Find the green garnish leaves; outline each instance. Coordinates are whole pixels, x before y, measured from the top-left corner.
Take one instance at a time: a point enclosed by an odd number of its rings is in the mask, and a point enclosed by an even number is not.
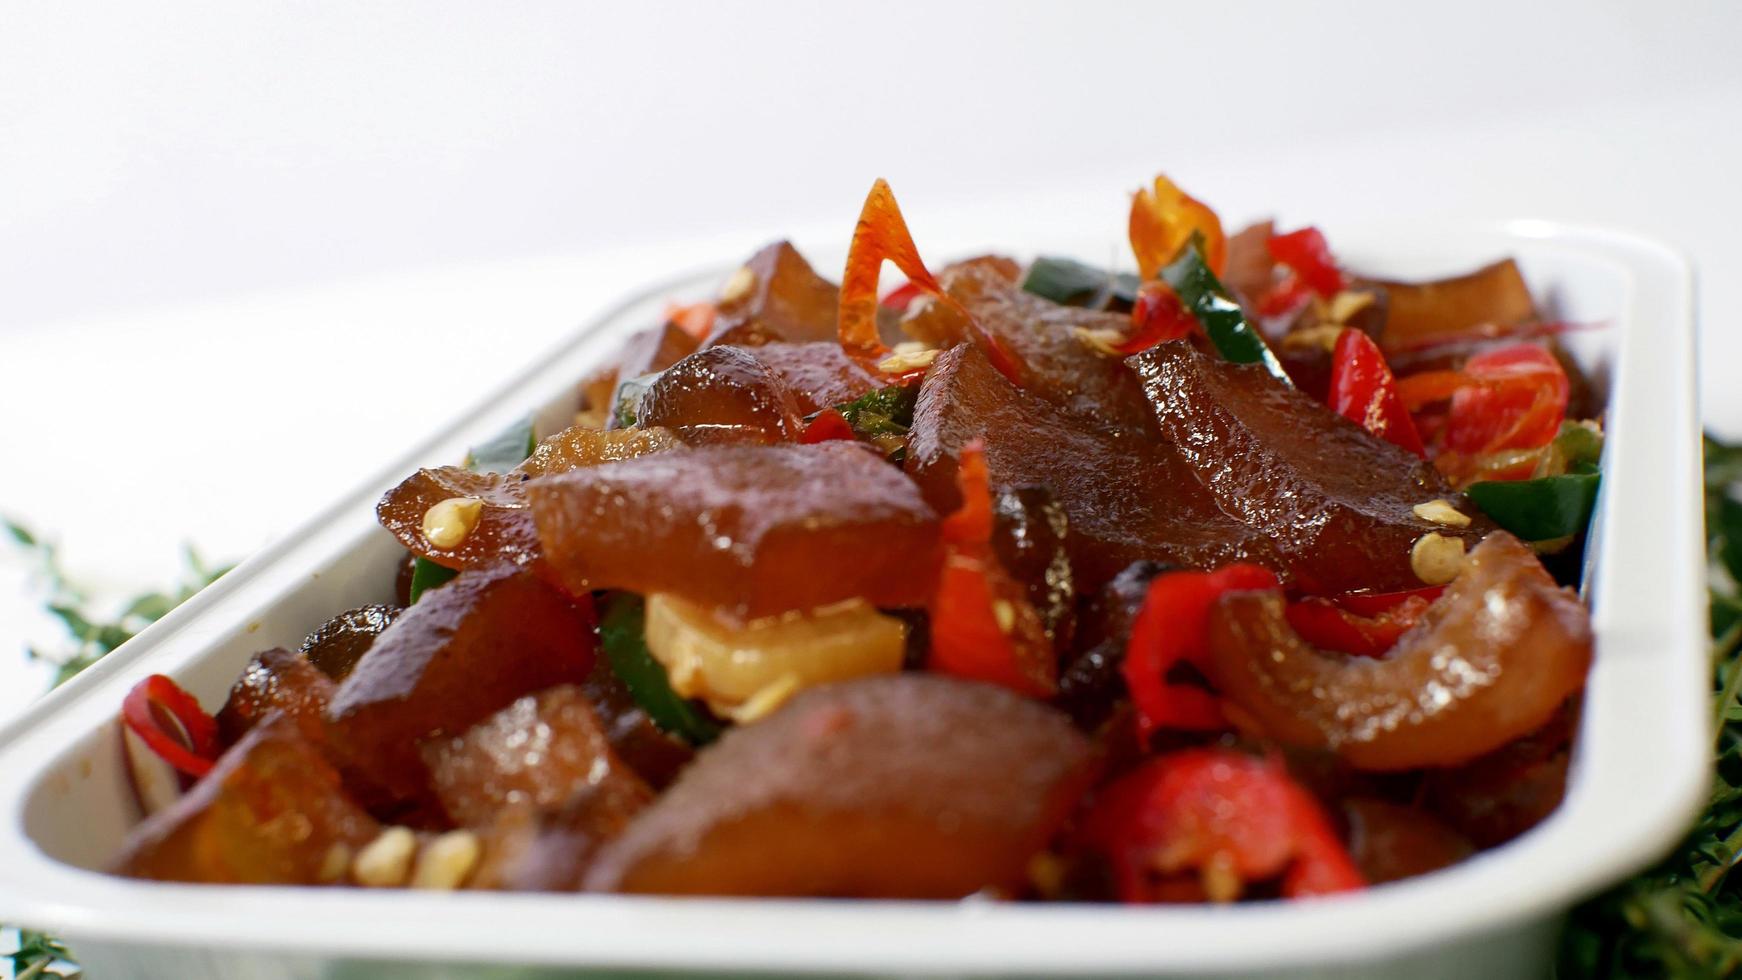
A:
[[[528,415],[494,437],[479,445],[472,447],[464,461],[465,468],[477,472],[490,472],[501,473],[509,471],[530,456],[536,447],[536,439],[532,417]]]
[[[1218,351],[1227,360],[1239,363],[1262,363],[1272,374],[1288,384],[1292,384],[1278,359],[1210,268],[1203,256],[1201,237],[1195,235],[1172,262],[1161,270],[1160,276],[1178,296],[1185,309],[1192,313]]]
[[[615,593],[606,603],[600,625],[601,646],[615,674],[623,681],[637,705],[642,708],[657,727],[694,745],[701,745],[713,741],[721,732],[720,726],[702,708],[678,695],[671,687],[665,669],[649,652],[645,638],[645,606],[642,597],[629,593]]]
[[[919,388],[918,384],[906,386],[890,386],[873,391],[851,401],[831,406],[840,413],[859,439],[872,443],[893,460],[899,461],[905,449],[905,440],[912,423]],[[807,423],[816,418],[817,413],[805,418]]]
[[[1140,283],[1139,277],[1130,273],[1112,273],[1072,259],[1043,256],[1035,260],[1028,268],[1021,285],[1023,290],[1063,305],[1083,307],[1097,310],[1106,309],[1115,299],[1127,305],[1135,303]]]
[[[1737,586],[1742,576],[1742,508],[1732,498],[1732,488],[1742,484],[1742,448],[1707,438],[1705,442],[1705,495],[1708,553],[1712,556],[1711,603],[1715,738],[1714,779],[1707,809],[1676,849],[1656,866],[1576,908],[1563,931],[1556,972],[1562,980],[1592,977],[1726,977],[1742,973],[1742,880],[1731,871],[1742,859],[1742,674],[1742,599]]]

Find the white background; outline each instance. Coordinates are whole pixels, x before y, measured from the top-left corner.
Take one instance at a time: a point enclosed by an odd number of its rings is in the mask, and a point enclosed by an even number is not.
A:
[[[873,176],[891,179],[924,246],[986,244],[1039,222],[1120,237],[1126,194],[1161,168],[1234,220],[1270,212],[1327,229],[1376,217],[1544,217],[1629,228],[1678,244],[1700,264],[1707,420],[1742,434],[1742,278],[1742,189],[1742,5],[1730,3],[1194,3],[951,4],[0,3],[0,510],[55,536],[75,575],[113,592],[168,580],[184,539],[217,556],[241,557],[336,495],[625,290],[679,268],[731,262],[773,236],[841,244]],[[53,641],[21,561],[0,555],[0,717],[35,695],[42,678],[15,653],[26,638]]]

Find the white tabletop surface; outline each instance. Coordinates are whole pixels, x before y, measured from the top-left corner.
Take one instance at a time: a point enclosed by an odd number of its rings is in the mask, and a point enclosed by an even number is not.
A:
[[[1162,168],[1233,220],[1270,213],[1326,229],[1383,216],[1541,217],[1632,229],[1678,245],[1699,264],[1707,424],[1742,436],[1742,331],[1742,235],[1742,58],[1742,4],[1337,3],[1112,4],[648,5],[180,5],[17,3],[0,8],[0,453],[0,510],[58,538],[72,573],[112,596],[170,579],[184,540],[217,557],[242,557],[341,492],[629,288],[678,269],[733,261],[774,236],[842,244],[872,177],[891,178],[923,248],[995,244],[1005,230],[1104,228],[1118,242],[1127,193]],[[46,675],[23,660],[22,643],[57,639],[22,560],[0,546],[0,719],[35,697]]]

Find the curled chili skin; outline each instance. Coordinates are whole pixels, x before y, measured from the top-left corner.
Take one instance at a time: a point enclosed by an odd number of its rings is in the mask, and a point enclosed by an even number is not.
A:
[[[1217,687],[1241,714],[1280,742],[1332,749],[1358,769],[1387,771],[1457,764],[1483,754],[1542,726],[1569,696],[1581,688],[1590,662],[1592,641],[1588,617],[1572,592],[1558,588],[1529,548],[1505,532],[1493,532],[1472,551],[1461,574],[1384,659],[1353,658],[1312,648],[1288,623],[1280,592],[1238,593],[1222,597],[1210,615],[1211,672]]]

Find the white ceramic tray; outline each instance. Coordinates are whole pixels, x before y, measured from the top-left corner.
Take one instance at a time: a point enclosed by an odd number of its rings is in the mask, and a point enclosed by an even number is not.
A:
[[[0,918],[63,933],[95,977],[200,978],[653,976],[672,974],[914,976],[1226,976],[1231,975],[1532,976],[1544,973],[1561,913],[1573,902],[1652,860],[1678,837],[1707,790],[1709,710],[1690,268],[1669,249],[1625,235],[1526,222],[1494,227],[1403,226],[1362,233],[1333,229],[1340,254],[1361,270],[1408,277],[1459,272],[1504,253],[1518,256],[1533,286],[1564,319],[1610,322],[1609,330],[1573,335],[1576,353],[1609,383],[1609,442],[1587,577],[1598,641],[1566,803],[1546,823],[1516,841],[1439,873],[1349,896],[1286,904],[1150,908],[1041,904],[714,900],[203,886],[136,882],[97,873],[137,817],[121,767],[115,717],[124,692],[147,673],[170,673],[208,705],[217,705],[252,652],[293,642],[338,610],[388,597],[399,548],[373,521],[374,502],[415,466],[448,462],[533,408],[551,432],[574,410],[578,380],[629,331],[655,322],[667,297],[697,298],[718,282],[714,275],[656,285],[579,332],[488,401],[148,630],[0,732]],[[1106,257],[1109,242],[1015,242],[1043,252]]]

